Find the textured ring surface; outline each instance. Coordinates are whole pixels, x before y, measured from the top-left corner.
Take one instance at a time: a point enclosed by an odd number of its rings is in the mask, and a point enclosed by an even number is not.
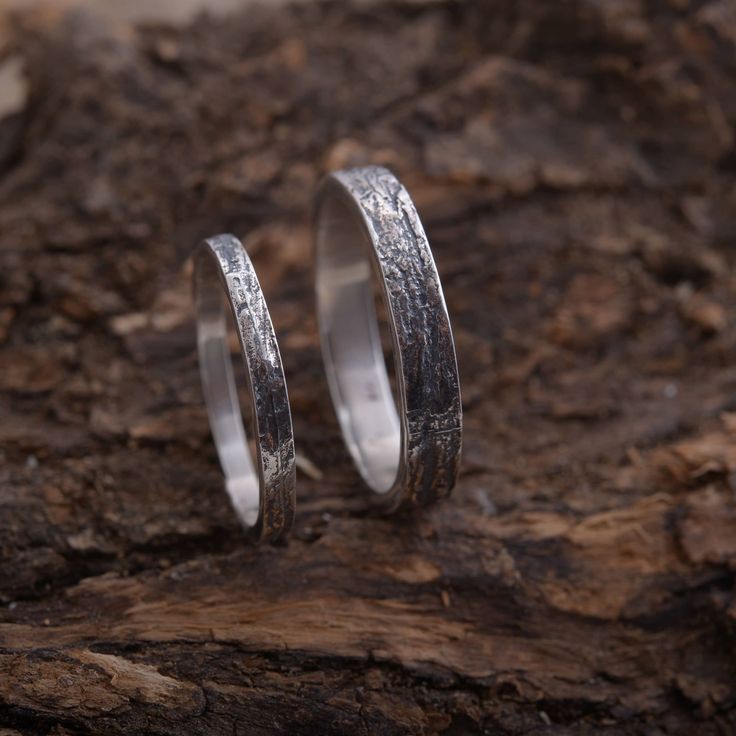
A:
[[[220,235],[203,241],[195,254],[194,293],[197,322],[197,338],[202,384],[212,432],[231,501],[243,526],[253,539],[274,541],[292,527],[295,503],[295,456],[292,425],[288,397],[279,350],[268,310],[252,264],[240,241],[232,235]],[[244,361],[253,419],[256,461],[254,465],[243,424],[227,339],[228,311],[232,315]]]
[[[425,505],[449,495],[458,475],[462,440],[462,410],[454,342],[440,281],[424,230],[408,193],[392,173],[381,167],[366,167],[335,172],[324,180],[317,197],[315,224],[316,258],[316,296],[323,355],[332,398],[346,444],[364,480],[372,489],[379,505],[388,512],[407,506]],[[372,284],[376,276],[386,310],[392,339],[396,380],[396,399],[391,389],[380,340]]]

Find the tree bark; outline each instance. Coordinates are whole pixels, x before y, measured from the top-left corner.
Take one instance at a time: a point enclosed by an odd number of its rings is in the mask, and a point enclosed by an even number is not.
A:
[[[0,734],[736,734],[736,498],[736,284],[732,270],[736,232],[736,15],[730,0],[707,2],[396,2],[380,5],[319,4],[257,10],[183,27],[114,25],[87,12],[47,9],[19,19],[6,32],[5,63],[23,60],[27,102],[0,122]],[[323,377],[313,310],[309,212],[314,187],[325,170],[366,163],[389,165],[416,201],[435,253],[456,335],[465,413],[464,470],[451,500],[421,513],[393,518],[374,517],[340,438]],[[300,463],[296,529],[283,545],[249,547],[227,502],[203,407],[193,335],[188,256],[199,238],[227,230],[244,238],[268,300],[285,364]]]

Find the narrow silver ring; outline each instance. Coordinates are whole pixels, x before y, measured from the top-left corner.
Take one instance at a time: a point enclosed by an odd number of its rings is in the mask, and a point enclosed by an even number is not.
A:
[[[232,235],[224,234],[204,240],[195,253],[193,278],[199,360],[203,389],[213,436],[226,483],[226,488],[238,517],[251,538],[273,541],[292,527],[295,504],[295,456],[292,424],[286,385],[278,346],[267,306],[251,262],[240,241]],[[254,466],[243,423],[228,345],[228,310],[233,318],[245,365],[254,429],[256,462]]]
[[[317,309],[323,356],[332,398],[345,442],[365,482],[375,492],[374,499],[384,511],[426,505],[449,495],[458,475],[462,440],[462,410],[454,342],[439,277],[422,224],[407,191],[388,169],[373,166],[334,172],[323,181],[317,196],[315,223]],[[397,396],[394,401],[382,350],[372,287],[375,273],[388,317],[393,346]]]

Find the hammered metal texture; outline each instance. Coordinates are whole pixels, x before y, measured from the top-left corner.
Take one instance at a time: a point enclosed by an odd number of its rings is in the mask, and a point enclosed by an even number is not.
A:
[[[292,527],[295,507],[295,451],[289,402],[279,349],[268,309],[251,261],[241,243],[235,236],[225,234],[209,238],[202,243],[201,250],[215,258],[220,270],[227,299],[233,314],[248,376],[250,396],[254,413],[258,452],[258,470],[260,485],[260,517],[250,532],[256,537],[273,541]]]
[[[356,212],[366,226],[369,242],[365,245],[374,249],[387,303],[396,352],[397,378],[400,382],[403,457],[394,486],[386,496],[390,510],[404,506],[426,505],[449,495],[458,476],[462,441],[462,408],[454,341],[439,277],[424,229],[408,192],[393,174],[385,168],[371,166],[335,172],[327,178],[321,196],[329,196],[329,188],[337,184],[354,201]]]

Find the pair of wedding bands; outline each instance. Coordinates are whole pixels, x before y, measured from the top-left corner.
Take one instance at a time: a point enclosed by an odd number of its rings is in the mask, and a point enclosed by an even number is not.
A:
[[[318,192],[315,218],[317,311],[324,361],[332,399],[346,445],[377,506],[385,512],[430,504],[449,495],[458,474],[462,436],[462,412],[454,343],[439,278],[424,230],[407,191],[389,171],[376,166],[339,171],[327,177]],[[276,337],[254,269],[240,241],[230,234],[204,240],[195,256],[194,284],[200,369],[211,428],[230,497],[242,524],[252,538],[274,540],[291,529],[295,507],[295,452],[289,401]],[[227,312],[232,314],[244,359],[253,414],[256,455],[254,464],[246,439],[227,341]],[[398,401],[394,401],[382,351],[372,287],[375,272],[386,309],[393,346]]]

